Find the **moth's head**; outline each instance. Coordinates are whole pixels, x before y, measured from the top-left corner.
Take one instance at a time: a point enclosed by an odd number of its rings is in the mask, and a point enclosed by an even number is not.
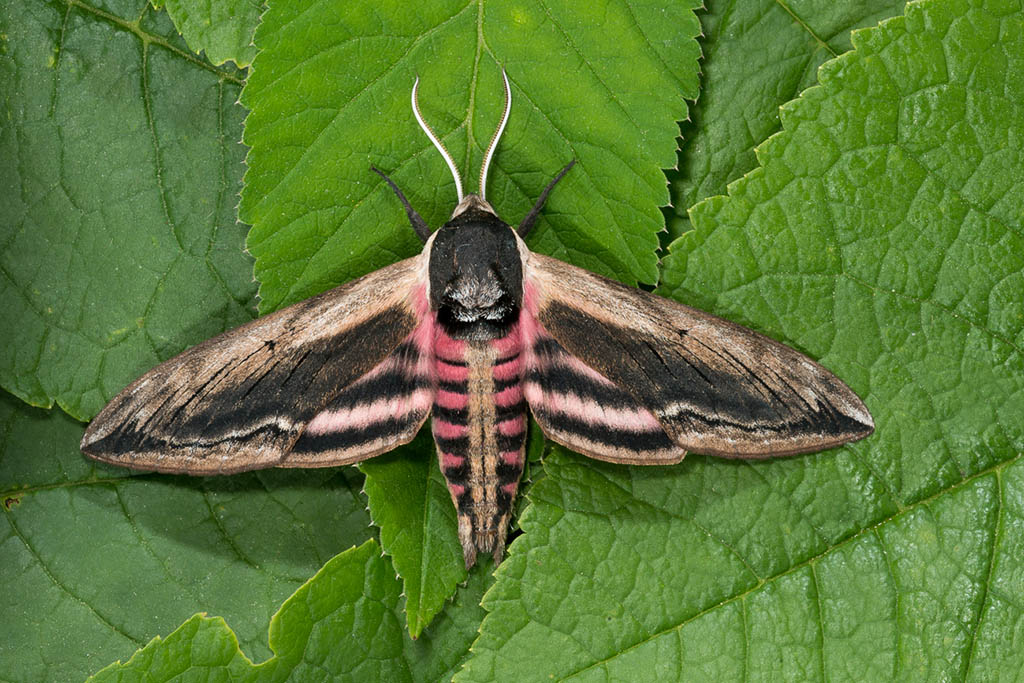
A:
[[[458,203],[449,221],[433,235],[391,181],[384,176],[403,202],[414,228],[425,242],[428,255],[429,298],[431,309],[437,312],[438,321],[450,336],[467,339],[490,339],[504,335],[517,320],[523,297],[522,238],[534,223],[547,195],[572,164],[566,167],[544,191],[517,231],[500,219],[485,198],[488,171],[500,138],[508,120],[511,104],[511,87],[503,69],[502,74],[505,93],[505,104],[500,122],[484,154],[479,177],[479,194],[464,195],[461,178],[456,164],[440,139],[422,117],[417,101],[418,77],[412,89],[412,106],[417,122],[445,160],[455,181]]]
[[[429,248],[429,285],[431,309],[438,313],[438,321],[454,338],[487,339],[503,336],[509,327],[517,320],[522,301],[522,262],[516,236],[511,227],[499,219],[486,202],[470,194],[462,204],[469,204],[435,233]]]
[[[452,213],[452,220],[470,210],[488,213],[497,217],[497,213],[488,201],[478,195],[474,194],[470,194],[463,197]]]

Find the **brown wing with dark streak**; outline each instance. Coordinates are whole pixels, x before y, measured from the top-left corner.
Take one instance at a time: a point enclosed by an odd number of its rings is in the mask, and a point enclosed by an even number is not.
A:
[[[287,457],[307,425],[344,392],[377,367],[409,337],[418,322],[410,300],[420,277],[420,256],[390,266],[208,340],[157,366],[126,388],[108,404],[90,424],[81,443],[82,451],[99,460],[138,469],[191,474],[221,474],[282,465],[319,466],[352,461],[380,452],[384,444],[378,437],[370,445],[351,440],[347,449],[337,447],[331,457],[316,459],[307,448],[296,459],[316,461],[290,464]],[[410,439],[427,414],[411,416],[417,424],[389,435],[394,445]]]
[[[554,259],[530,253],[525,269],[526,287],[533,287],[537,321],[568,353],[632,396],[638,405],[652,412],[673,442],[688,451],[725,457],[758,458],[817,451],[863,438],[873,432],[873,420],[861,400],[833,374],[799,352],[751,330],[681,304],[618,283]]]

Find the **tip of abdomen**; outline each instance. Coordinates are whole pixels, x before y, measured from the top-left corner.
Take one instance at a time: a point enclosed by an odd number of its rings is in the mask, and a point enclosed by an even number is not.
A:
[[[503,558],[505,543],[505,532],[509,519],[508,514],[499,517],[493,514],[483,515],[468,513],[458,515],[459,531],[459,537],[463,550],[467,570],[476,564],[477,553],[491,553],[497,566]]]

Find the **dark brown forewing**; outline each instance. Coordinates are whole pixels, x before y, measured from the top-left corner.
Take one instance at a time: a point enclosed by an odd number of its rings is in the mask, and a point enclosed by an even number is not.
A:
[[[862,438],[873,432],[873,420],[861,400],[832,373],[800,353],[751,330],[681,304],[615,282],[543,255],[530,254],[526,268],[526,284],[534,288],[539,323],[570,353],[633,395],[639,403],[654,413],[672,439],[687,451],[726,457],[756,458],[817,451]]]
[[[228,473],[280,465],[308,421],[343,389],[374,368],[406,338],[418,323],[409,299],[421,272],[419,256],[373,272],[359,279],[212,338],[163,363],[136,380],[109,403],[90,424],[81,443],[83,452],[99,460],[138,469],[194,474]]]

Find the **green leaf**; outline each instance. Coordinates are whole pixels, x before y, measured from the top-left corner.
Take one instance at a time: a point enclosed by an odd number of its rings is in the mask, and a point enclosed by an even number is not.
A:
[[[255,667],[238,650],[234,635],[223,620],[196,615],[165,639],[155,639],[124,664],[115,663],[95,676],[92,681],[164,680],[181,677],[223,680],[285,681],[289,680],[382,681],[433,681],[449,679],[471,643],[481,611],[478,604],[483,591],[485,571],[478,567],[448,614],[439,619],[430,636],[415,643],[406,639],[399,612],[399,585],[390,576],[391,569],[374,540],[336,556],[286,602],[270,623],[270,645],[276,656]]]
[[[1024,161],[1019,140],[1024,123],[1024,10],[1017,4],[928,1],[908,6],[907,15],[854,35],[855,50],[823,66],[816,86],[783,109],[783,130],[756,150],[761,167],[729,186],[729,196],[709,199],[689,211],[695,229],[675,242],[663,271],[663,292],[786,340],[832,368],[865,398],[877,421],[875,436],[833,452],[748,464],[693,456],[676,468],[627,468],[596,463],[558,451],[545,462],[546,476],[532,490],[522,529],[483,604],[489,612],[460,681],[489,680],[499,674],[519,680],[812,679],[902,680],[989,679],[1020,669],[1019,625],[1024,526],[1020,524],[1024,485],[1024,356],[1024,229]]]
[[[105,9],[65,2],[9,2],[0,7],[0,33],[3,37],[0,73],[5,86],[0,150],[0,297],[5,303],[0,345],[0,385],[33,405],[50,407],[54,401],[76,418],[87,419],[138,374],[191,344],[249,319],[254,290],[250,262],[241,251],[245,228],[234,220],[243,150],[238,143],[243,111],[236,103],[241,82],[237,71],[212,69],[177,46],[180,41],[164,15],[153,16],[141,0]]]
[[[700,98],[690,110],[690,119],[682,124],[679,171],[671,173],[673,205],[680,219],[670,229],[675,237],[691,228],[685,211],[702,198],[725,193],[727,184],[758,166],[753,148],[780,129],[778,108],[816,81],[817,69],[823,62],[851,49],[850,30],[870,26],[902,12],[905,0],[859,0],[836,3],[831,0],[758,0],[743,2],[708,0],[701,22],[704,30],[701,45],[703,53]]]
[[[500,67],[507,69],[513,90],[513,112],[489,181],[488,198],[510,222],[523,217],[554,173],[574,157],[579,162],[554,195],[530,243],[537,249],[631,282],[657,280],[657,234],[664,226],[658,207],[669,200],[660,168],[674,165],[676,120],[686,116],[682,95],[695,97],[698,23],[689,7],[620,2],[528,5],[513,2],[473,3],[436,1],[416,6],[316,2],[270,5],[254,39],[261,50],[241,98],[250,109],[244,140],[251,147],[240,212],[254,226],[247,243],[255,259],[263,310],[272,310],[417,252],[420,247],[395,196],[369,168],[372,163],[390,174],[432,226],[445,222],[455,204],[455,194],[444,163],[418,128],[410,110],[409,95],[416,74],[422,78],[421,107],[458,161],[470,191],[476,191],[475,172],[499,118],[501,105]]]
[[[521,521],[525,533],[498,572],[498,581],[485,597],[486,617],[468,665],[455,679],[460,682],[508,677],[523,680],[736,680],[753,677],[780,680],[933,680],[964,677],[975,663],[993,656],[1006,672],[1020,667],[1020,652],[999,646],[1007,623],[1020,623],[1021,611],[998,586],[1016,590],[1024,542],[1020,521],[1024,466],[1018,457],[894,513],[864,464],[848,450],[812,456],[811,468],[796,460],[743,464],[692,458],[676,468],[656,470],[598,464],[559,450],[546,460],[547,476],[531,491],[531,505]],[[845,519],[851,509],[862,518]]]
[[[266,657],[266,623],[277,606],[336,552],[370,536],[369,521],[359,491],[359,474],[351,468],[305,471],[274,470],[238,476],[200,479],[154,475],[131,476],[126,470],[99,465],[83,458],[77,448],[84,428],[60,412],[29,408],[4,393],[0,398],[0,501],[4,501],[4,522],[0,536],[0,575],[4,575],[3,610],[6,636],[0,640],[0,680],[78,680],[117,657],[126,656],[157,633],[168,632],[199,610],[221,615],[232,624],[249,656]]]
[[[264,7],[258,0],[232,0],[224,2],[201,2],[194,0],[152,0],[155,9],[166,9],[175,26],[195,53],[204,52],[211,64],[220,65],[231,59],[241,68],[250,65],[256,53],[256,48],[252,43],[253,35]]]
[[[437,460],[436,449],[429,431],[424,430],[413,443],[388,454],[362,463],[359,467],[367,477],[365,487],[372,521],[380,528],[381,544],[385,552],[391,556],[396,571],[403,581],[407,627],[412,638],[417,638],[467,576],[461,547],[458,540],[456,513]]]
[[[1024,433],[1014,416],[1024,414],[1020,375],[1024,318],[1020,304],[1024,255],[1022,153],[1011,141],[1024,116],[1016,97],[1024,88],[1015,75],[1020,15],[987,8],[961,12],[952,2],[917,5],[906,20],[887,22],[881,29],[855,34],[857,50],[827,64],[819,72],[820,84],[783,109],[784,130],[757,149],[762,167],[731,186],[729,198],[715,198],[694,207],[690,213],[696,229],[676,242],[663,273],[664,292],[794,343],[838,372],[866,401],[881,426],[873,440],[873,465],[900,502],[915,500],[1000,461],[1024,444]]]
[[[825,69],[825,94],[810,90],[784,119],[786,132],[760,149],[762,164],[725,198],[703,204],[667,263],[663,290],[753,326],[821,358],[867,397],[880,426],[873,440],[831,453],[750,465],[692,458],[677,468],[621,469],[556,451],[533,488],[520,535],[499,575],[467,678],[524,678],[578,665],[581,678],[771,678],[992,679],[1020,669],[1022,500],[1021,447],[1021,234],[1021,9],[934,3],[912,7],[909,18],[858,38],[858,52]],[[517,6],[518,15],[485,3],[448,9],[421,4],[367,36],[324,22],[360,8],[314,6],[290,28],[275,18],[259,109],[268,176],[252,156],[253,210],[283,250],[258,256],[278,305],[416,250],[397,202],[365,168],[372,161],[392,173],[433,224],[445,220],[454,195],[443,164],[409,119],[407,97],[414,70],[422,75],[422,107],[471,177],[500,106],[496,63],[507,63],[516,83],[512,128],[499,151],[489,196],[513,223],[570,153],[603,174],[566,178],[530,245],[628,281],[650,278],[658,165],[666,165],[680,91],[693,97],[692,23],[667,17],[641,52],[614,23],[566,23],[559,7]],[[0,7],[0,77],[5,84],[0,149],[0,278],[7,312],[0,383],[39,404],[57,400],[83,417],[154,361],[248,316],[249,266],[222,220],[215,239],[198,219],[182,234],[199,236],[184,249],[153,221],[152,196],[166,202],[171,215],[220,216],[215,187],[238,175],[237,107],[213,107],[223,124],[214,135],[190,102],[233,101],[240,74],[195,60],[163,16],[120,1],[97,6],[17,1]],[[366,537],[366,514],[353,504],[350,531],[336,530],[337,499],[357,501],[346,485],[317,498],[317,472],[194,481],[93,468],[76,454],[79,426],[11,403],[4,423],[0,478],[7,529],[0,557],[7,638],[0,638],[0,679],[73,681],[179,624],[197,609],[224,616],[256,662],[271,655],[262,633],[272,607],[332,553]],[[885,3],[820,24],[817,6],[767,4],[762,32],[741,2],[707,17],[707,111],[687,140],[722,152],[693,173],[696,200],[752,169],[751,144],[770,132],[774,105],[809,83],[824,53],[798,19],[840,53],[846,30],[892,11]],[[367,615],[356,634],[307,639],[323,622],[298,619],[274,636],[282,651],[349,654],[334,670],[411,672],[433,680],[450,678],[482,616],[475,604],[491,570],[476,571],[415,643],[403,635],[412,614],[385,559],[346,564],[333,591],[319,575],[311,592],[337,601],[343,585]],[[282,663],[251,671],[224,625],[198,619],[180,632],[192,664],[211,665],[212,676],[288,674]],[[614,75],[646,63],[664,42],[668,87],[616,81],[595,98],[577,64],[600,64]],[[651,102],[649,135],[632,136],[609,103],[644,87]],[[170,167],[136,163],[146,150],[176,144],[216,150],[223,172],[172,154]],[[231,541],[268,564],[288,564],[289,590],[259,574],[268,566],[234,568]],[[206,500],[236,500],[221,486],[242,488],[228,534],[204,539],[201,532],[221,519]],[[158,92],[141,124],[126,92]],[[895,98],[904,139],[881,139]],[[100,248],[93,238],[127,212],[122,231]],[[132,539],[126,568],[105,538]],[[183,663],[165,650],[135,672]],[[226,289],[203,287],[200,276],[231,271]],[[296,517],[319,539],[290,545]],[[114,330],[135,329],[124,346],[96,344]],[[419,647],[444,649],[430,665],[406,653]],[[168,269],[206,252],[185,276],[167,277]],[[729,61],[753,66],[735,73],[720,67],[738,35]],[[435,474],[418,461],[420,492]],[[81,333],[84,320],[103,322],[100,334]],[[162,193],[144,189],[145,176],[165,182]],[[899,83],[864,106],[865,92]],[[730,135],[700,135],[720,120]],[[527,37],[501,16],[526,19]],[[567,27],[554,49],[545,31]],[[782,68],[791,58],[801,65],[798,79]],[[447,620],[458,619],[460,636],[448,639]],[[728,115],[740,110],[750,135]],[[267,515],[281,496],[286,514]],[[129,515],[106,504],[130,501]],[[312,57],[307,44],[332,47]],[[910,156],[921,172],[905,173]]]

